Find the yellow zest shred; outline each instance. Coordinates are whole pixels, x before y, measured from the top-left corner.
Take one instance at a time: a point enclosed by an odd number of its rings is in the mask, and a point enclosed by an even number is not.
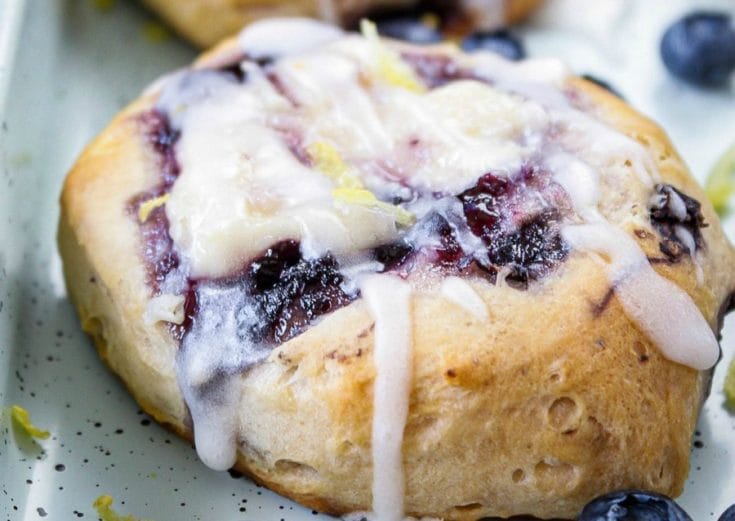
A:
[[[730,406],[735,407],[735,358],[731,363],[728,372],[726,376],[724,390],[727,401]]]
[[[387,213],[392,214],[397,224],[405,227],[412,225],[415,221],[415,215],[399,206],[390,204],[377,199],[373,193],[366,189],[362,188],[336,188],[332,191],[332,195],[335,200],[348,204],[367,206],[381,210]]]
[[[114,511],[111,506],[113,502],[113,498],[108,495],[103,495],[94,500],[93,507],[97,512],[99,518],[103,521],[143,521],[131,515],[121,516]]]
[[[329,144],[325,142],[318,141],[311,144],[307,147],[307,151],[316,169],[320,171],[335,181],[337,186],[332,192],[333,199],[346,204],[367,206],[381,210],[394,216],[395,221],[402,226],[408,226],[415,222],[415,215],[398,206],[386,203],[377,199],[373,193],[366,189],[359,178],[348,164],[342,158],[337,150]]]
[[[29,412],[25,409],[17,405],[11,405],[11,416],[18,426],[31,437],[39,439],[45,439],[49,438],[50,434],[48,431],[41,429],[34,425],[31,421]]]
[[[377,73],[380,78],[388,84],[415,92],[423,92],[425,89],[412,70],[406,63],[401,60],[400,56],[382,43],[378,34],[375,23],[363,18],[360,23],[360,30],[364,37],[373,43],[378,54],[378,68]]]
[[[314,164],[315,168],[331,178],[341,187],[346,188],[362,188],[362,184],[360,180],[352,171],[350,167],[342,158],[334,147],[325,142],[318,141],[313,143],[307,147],[307,151]]]
[[[148,200],[143,202],[140,206],[138,212],[138,218],[141,223],[146,222],[150,215],[152,211],[159,207],[163,206],[170,198],[170,194],[168,193],[162,195]]]
[[[705,192],[718,214],[723,215],[727,213],[729,201],[731,197],[735,192],[735,143],[722,155],[713,167],[705,183]]]

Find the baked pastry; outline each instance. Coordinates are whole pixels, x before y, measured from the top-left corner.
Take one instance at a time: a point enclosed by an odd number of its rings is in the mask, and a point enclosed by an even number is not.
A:
[[[257,2],[252,0],[142,0],[146,5],[156,12],[182,35],[200,47],[209,47],[224,38],[233,35],[245,25],[259,19],[277,16],[310,16],[346,26],[354,25],[359,18],[376,13],[409,9],[419,4],[418,0],[275,0]],[[540,4],[542,0],[453,0],[449,2],[437,2],[436,6],[468,19],[468,25],[486,29],[517,22],[523,19]]]
[[[734,286],[733,252],[712,209],[660,128],[600,87],[576,77],[555,60],[506,61],[489,53],[464,54],[453,45],[417,46],[379,38],[368,22],[362,34],[348,34],[311,20],[260,21],[199,59],[193,67],[162,79],[123,112],[86,149],[66,179],[62,196],[59,244],[70,295],[102,357],[151,416],[195,443],[202,461],[216,469],[234,467],[276,491],[316,510],[338,514],[372,510],[379,520],[399,520],[404,514],[459,519],[527,514],[542,518],[570,518],[590,499],[607,491],[635,486],[677,496],[683,488],[694,424],[719,352],[715,333]]]

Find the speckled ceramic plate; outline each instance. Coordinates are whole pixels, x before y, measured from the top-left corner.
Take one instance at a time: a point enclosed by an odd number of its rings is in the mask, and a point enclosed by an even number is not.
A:
[[[57,215],[57,196],[64,175],[84,145],[121,108],[159,74],[190,62],[195,51],[151,25],[149,15],[132,2],[116,0],[108,10],[89,0],[0,0],[0,311],[0,405],[20,404],[30,411],[35,422],[52,432],[52,437],[35,445],[13,430],[6,413],[0,419],[0,521],[46,518],[50,520],[97,519],[91,503],[102,494],[114,496],[116,510],[156,521],[179,519],[277,521],[327,520],[243,479],[205,469],[190,447],[148,419],[104,366],[79,328],[75,314],[66,297],[54,240]],[[663,26],[694,4],[733,9],[732,0],[705,2],[653,2],[617,0],[550,0],[552,4],[522,33],[531,55],[561,55],[578,72],[590,72],[613,83],[631,102],[663,124],[700,180],[713,161],[735,138],[735,92],[701,92],[670,80],[659,63],[657,45]],[[681,502],[696,521],[714,519],[735,499],[735,420],[723,407],[723,368],[719,369],[692,448],[692,472]],[[735,351],[735,319],[726,324],[723,348],[728,362]],[[735,238],[735,221],[725,224]]]

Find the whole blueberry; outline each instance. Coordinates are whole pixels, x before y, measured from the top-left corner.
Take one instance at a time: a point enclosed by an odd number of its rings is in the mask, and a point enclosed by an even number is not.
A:
[[[715,12],[694,12],[676,22],[668,28],[662,39],[660,49],[663,61],[667,69],[675,76],[692,84],[708,87],[716,87],[726,85],[735,69],[735,30],[729,15]]]
[[[576,521],[692,521],[685,511],[669,497],[656,493],[637,490],[630,490],[610,493],[599,497],[587,504]]]
[[[723,514],[719,517],[718,521],[735,521],[735,504],[733,504],[723,512]]]
[[[420,18],[410,17],[405,17],[387,18],[376,22],[377,29],[380,35],[388,37],[402,40],[417,44],[427,44],[436,43],[442,40],[442,35],[436,28],[424,22]]]
[[[500,29],[491,31],[481,31],[473,33],[468,36],[462,41],[461,45],[464,50],[468,52],[483,50],[494,52],[504,57],[509,60],[520,60],[526,56],[525,50],[521,41],[517,36],[506,29]]]

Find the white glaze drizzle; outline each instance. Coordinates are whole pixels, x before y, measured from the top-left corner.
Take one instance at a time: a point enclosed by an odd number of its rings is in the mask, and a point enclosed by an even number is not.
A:
[[[709,369],[716,363],[719,356],[719,345],[711,328],[689,295],[672,282],[656,273],[635,241],[620,229],[604,222],[592,224],[567,226],[562,231],[564,239],[576,249],[593,252],[604,256],[608,277],[617,297],[629,317],[656,345],[668,359],[699,370]]]
[[[685,227],[681,225],[676,225],[674,228],[675,235],[679,240],[688,250],[691,259],[694,265],[698,285],[702,285],[704,282],[704,274],[700,259],[698,254],[696,242],[692,233]],[[681,200],[681,199],[677,194],[677,199]]]
[[[200,310],[189,332],[184,338],[177,355],[176,368],[178,382],[190,411],[194,428],[195,446],[200,459],[208,466],[217,470],[226,470],[235,463],[237,452],[237,438],[239,430],[240,375],[257,363],[265,359],[271,351],[269,347],[253,343],[248,334],[250,328],[260,320],[251,298],[241,287],[223,287],[216,283],[201,282],[197,290],[197,299]]]
[[[604,219],[597,209],[599,197],[599,176],[593,169],[575,157],[563,152],[550,153],[545,162],[554,173],[554,178],[568,193],[576,212],[589,224],[581,225],[567,225],[562,230],[563,237],[573,248],[606,255],[610,259],[606,266],[609,281],[626,313],[655,344],[666,358],[700,370],[707,369],[716,363],[719,352],[719,347],[712,331],[697,307],[688,295],[675,284],[657,273],[650,265],[645,255],[636,242],[623,230]],[[683,231],[681,240],[692,252],[696,251],[693,237],[682,227],[676,227]],[[677,197],[681,203],[686,218],[686,209],[681,199]]]
[[[675,190],[669,190],[669,200],[670,208],[674,215],[678,220],[683,221],[687,218],[687,210],[685,202]]]
[[[197,389],[188,383],[190,376],[187,371],[192,353],[186,353],[182,351],[177,356],[176,368],[179,385],[191,415],[194,433],[194,444],[200,459],[207,466],[215,470],[227,470],[235,464],[237,456],[238,409],[240,402],[239,388],[237,384],[238,379],[232,375],[224,376],[222,381],[218,383],[215,398],[202,399]]]
[[[147,303],[143,317],[145,324],[152,324],[163,321],[178,324],[182,324],[184,317],[184,296],[164,293],[154,297]]]
[[[440,293],[446,298],[466,310],[480,320],[486,320],[488,317],[487,307],[485,303],[479,295],[466,280],[456,276],[449,276],[444,279],[440,287]]]
[[[411,290],[407,283],[392,275],[370,275],[361,282],[362,295],[370,313],[375,321],[373,358],[375,366],[372,431],[373,494],[373,513],[375,521],[402,521],[404,512],[404,492],[405,488],[402,459],[402,448],[403,434],[407,419],[412,376],[412,345]]]

